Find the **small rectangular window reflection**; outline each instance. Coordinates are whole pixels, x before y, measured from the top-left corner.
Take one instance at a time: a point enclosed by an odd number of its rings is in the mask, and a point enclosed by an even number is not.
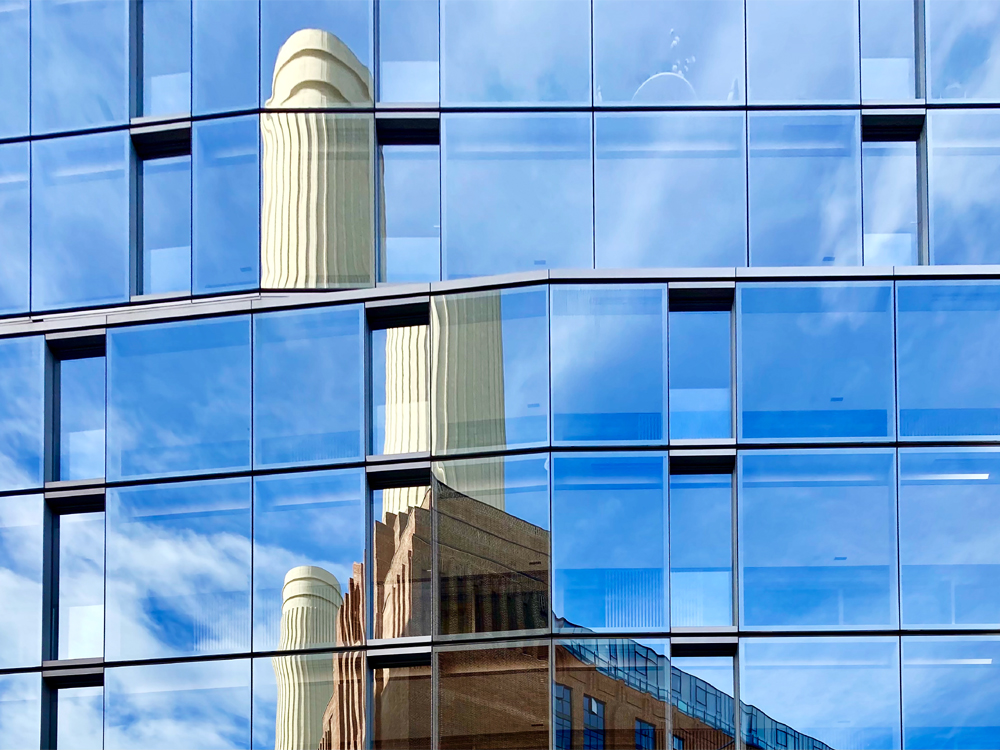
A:
[[[436,103],[439,98],[439,7],[437,0],[379,0],[378,99],[382,102],[407,103]]]
[[[81,687],[65,688],[56,690],[56,739],[54,747],[60,750],[90,750],[103,747],[104,689],[102,685]]]
[[[733,433],[732,389],[732,326],[730,309],[712,309],[708,306],[688,309],[686,305],[681,309],[669,312],[669,385],[670,436],[672,440],[685,439],[731,438]]]
[[[863,172],[863,263],[868,266],[916,265],[919,261],[917,186],[918,163],[917,158],[917,142],[865,142],[862,148]]]
[[[77,480],[99,478],[105,476],[105,423],[106,413],[105,356],[91,357],[61,359],[58,363],[58,442],[56,478],[60,480]]]
[[[372,750],[422,750],[431,747],[432,701],[431,664],[391,667],[373,669],[373,697]]]
[[[141,10],[142,79],[141,102],[141,114],[146,116],[190,113],[191,91],[191,0],[140,0],[138,6]]]
[[[380,146],[381,174],[381,199],[384,213],[380,226],[380,258],[379,279],[388,282],[427,282],[440,280],[440,147],[436,145],[386,145]],[[421,4],[417,2],[397,4]]]
[[[373,330],[371,334],[371,402],[372,444],[370,448],[371,455],[415,453],[429,450],[429,384],[428,379],[429,325],[410,326]]]
[[[101,511],[58,515],[58,625],[57,652],[59,660],[101,657],[104,652],[104,586],[105,564],[105,514]]]
[[[191,293],[191,155],[187,154],[165,158],[145,160],[141,165],[142,225],[139,294]]]

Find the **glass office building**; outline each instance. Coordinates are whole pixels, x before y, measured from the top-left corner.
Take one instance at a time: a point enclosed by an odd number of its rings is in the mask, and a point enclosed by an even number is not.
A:
[[[0,4],[0,748],[199,748],[514,750],[998,750],[1000,743],[1000,4],[996,0],[9,0]]]

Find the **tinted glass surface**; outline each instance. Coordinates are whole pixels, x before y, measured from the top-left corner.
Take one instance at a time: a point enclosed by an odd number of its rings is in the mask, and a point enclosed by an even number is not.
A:
[[[103,686],[90,686],[88,687],[66,688],[58,690],[56,697],[56,746],[62,750],[87,750],[103,747],[103,717],[104,711]]]
[[[372,727],[372,746],[374,750],[403,749],[421,750],[431,745],[432,703],[431,665],[373,669],[374,697]]]
[[[250,109],[256,107],[258,99],[259,3],[253,0],[192,0],[192,52],[193,78],[192,84],[193,114]]]
[[[173,115],[191,112],[191,74],[192,0],[143,0],[141,7],[142,28],[141,34],[142,62],[141,115]]]
[[[380,280],[391,282],[427,282],[440,280],[441,219],[440,200],[440,147],[421,145],[385,145],[380,148],[381,162],[381,198],[384,213],[380,228]],[[393,4],[400,6],[422,5],[424,0],[399,0]]]
[[[250,644],[251,519],[250,483],[248,478],[111,489],[107,491],[106,659],[118,660],[248,651]]]
[[[371,402],[370,427],[373,432],[369,453],[373,455],[421,452],[429,450],[430,427],[429,420],[429,325],[418,325],[371,331],[370,352],[370,394]]]
[[[966,100],[995,102],[1000,100],[1000,72],[995,64],[1000,36],[1000,7],[995,3],[982,0],[928,0],[926,4],[927,73],[929,98],[936,100]]]
[[[622,630],[639,631],[665,630],[668,626],[667,588],[668,561],[667,460],[664,454],[558,454],[553,457],[553,613],[556,630],[588,629],[594,631]]]
[[[816,284],[748,285],[738,288],[739,404],[741,438],[749,440],[813,439],[840,440],[856,437],[884,440],[894,435],[893,345],[892,286],[886,282]]]
[[[360,306],[351,305],[317,310],[279,312],[256,315],[254,322],[254,426],[254,462],[256,466],[276,466],[348,460],[364,455],[364,369],[363,312]]]
[[[106,408],[105,385],[105,357],[91,357],[87,358],[63,360],[59,362],[59,428],[58,479],[63,480],[89,479],[105,476],[105,418]]]
[[[595,120],[596,145],[595,180],[596,260],[597,268],[717,266],[746,266],[746,161],[744,115],[737,113],[675,113],[599,114]],[[601,0],[605,6],[718,6],[729,2],[671,1],[664,3]]]
[[[384,102],[437,102],[439,97],[439,4],[434,0],[381,0],[378,4],[379,18],[379,67],[378,100]]]
[[[62,515],[58,517],[58,562],[58,659],[101,658],[104,653],[105,514],[101,512]]]
[[[141,166],[142,182],[142,252],[141,267],[142,277],[139,287],[140,294],[191,293],[191,156],[184,156],[144,161]]]
[[[591,160],[591,115],[564,112],[560,114],[455,114],[442,117],[443,278],[450,279],[551,268],[589,268],[593,266],[593,176]],[[549,4],[572,6],[579,0],[548,0],[541,2],[516,4],[517,8],[545,7]],[[462,8],[492,4],[481,0],[463,1],[447,0]]]
[[[734,667],[734,657],[724,656],[720,657],[674,657],[672,661],[671,682],[671,697],[673,705],[689,719],[674,713],[673,735],[683,743],[708,750],[727,750],[731,748],[735,734]],[[648,743],[643,747],[654,747]],[[677,742],[676,738],[673,743],[676,748]]]
[[[6,103],[0,114],[0,137],[14,137],[27,134],[29,130],[30,46],[29,24],[30,0],[16,0],[5,5],[0,12],[0,83],[0,99]]]
[[[44,418],[44,338],[39,337],[8,338],[0,341],[0,488],[7,490],[39,486],[43,483]]]
[[[13,496],[0,499],[0,597],[4,603],[0,613],[0,629],[5,634],[0,644],[0,666],[6,668],[39,665],[41,660],[43,520],[43,501],[41,495],[33,496]],[[0,687],[0,702],[4,692]]]
[[[917,142],[894,143],[876,142],[863,144],[863,184],[864,266],[914,265],[918,263],[918,178]],[[871,0],[875,2],[896,2],[896,0]]]
[[[861,50],[861,93],[864,101],[911,101],[917,93],[915,54],[916,5],[908,0],[862,0],[860,4]]]
[[[350,679],[355,675],[334,672],[334,664],[357,663],[363,668],[363,655],[302,654],[253,659],[252,749],[267,750],[278,747],[319,748],[326,728],[322,711],[334,696],[335,687],[343,689],[353,697],[361,697],[358,683]],[[289,696],[301,697],[301,702],[289,703]],[[352,704],[364,711],[363,697],[359,704]],[[332,747],[345,747],[347,743],[332,745]]]
[[[670,360],[670,432],[672,439],[732,438],[733,421],[732,406],[732,316],[729,310],[676,310],[670,312],[669,356]]]
[[[6,750],[20,750],[39,747],[39,729],[41,718],[41,680],[38,673],[0,675],[0,745]]]
[[[744,627],[772,629],[844,629],[889,628],[897,625],[896,519],[894,453],[890,450],[870,450],[863,452],[837,451],[763,452],[743,453],[739,461],[739,537],[741,617]]]
[[[127,132],[109,132],[33,142],[32,149],[32,307],[36,311],[126,302],[129,296],[129,180],[130,144]],[[68,3],[59,7],[85,7],[95,3]]]
[[[749,117],[749,208],[750,264],[756,266],[860,265],[861,253],[861,174],[858,115],[846,113],[752,113]],[[827,1],[750,0],[751,4],[773,2],[806,9]]]
[[[554,443],[636,443],[665,442],[667,437],[667,354],[666,285],[590,286],[560,286],[552,287],[551,362],[553,437]]]
[[[245,468],[250,467],[250,321],[248,316],[129,327],[108,331],[108,478],[113,480]]]
[[[0,314],[25,313],[29,310],[30,263],[30,146],[26,143],[0,145],[0,258],[5,272],[0,276]],[[0,49],[4,48],[0,38]],[[0,16],[0,24],[4,23]]]

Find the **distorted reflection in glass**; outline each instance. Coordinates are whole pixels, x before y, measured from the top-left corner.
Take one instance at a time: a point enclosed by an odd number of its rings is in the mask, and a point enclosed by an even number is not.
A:
[[[731,474],[672,474],[670,478],[670,566],[671,622],[673,627],[733,625],[733,494]]]
[[[933,100],[965,100],[995,102],[1000,100],[1000,70],[996,63],[1000,47],[1000,6],[987,0],[928,0],[926,7],[927,73],[929,98]]]
[[[141,161],[142,236],[141,279],[138,285],[140,294],[190,293],[192,268],[191,257],[192,228],[191,223],[191,156],[186,156]]]
[[[672,716],[672,730],[674,738],[670,748],[681,748],[690,747],[699,750],[732,750],[735,735],[734,674],[734,661],[732,656],[716,657],[676,657],[672,658],[671,681],[671,697],[674,708]]]
[[[196,115],[218,112],[253,109],[258,104],[259,2],[252,0],[192,0],[192,113]]]
[[[809,439],[842,440],[861,437],[884,441],[894,436],[893,342],[892,284],[879,282],[835,283],[817,284],[745,285],[738,289],[738,391],[740,436],[747,441]]]
[[[749,166],[750,264],[754,266],[780,266],[861,265],[861,173],[859,116],[851,113],[758,113],[749,115]],[[825,1],[793,2],[787,5],[806,9]],[[750,0],[754,2],[776,2],[780,0]]]
[[[440,634],[447,634],[549,630],[550,550],[549,515],[549,474],[548,455],[442,462],[434,463],[434,504],[437,515],[437,555]]]
[[[670,434],[672,439],[696,439],[731,438],[733,427],[732,388],[732,315],[730,309],[700,309],[719,305],[695,305],[691,310],[674,303],[669,316],[669,377]]]
[[[665,284],[647,285],[554,286],[551,290],[552,300],[551,340],[551,382],[554,444],[597,442],[604,444],[661,443],[667,440],[667,290]]]
[[[0,489],[9,490],[40,486],[43,482],[43,464],[45,421],[45,342],[42,336],[0,339]]]
[[[1000,112],[978,109],[973,111],[937,111],[929,113],[927,126],[929,161],[928,165],[930,262],[937,265],[968,264],[1000,264],[1000,247],[990,239],[1000,231],[1000,208],[990,197],[1000,177]],[[949,1],[949,6],[960,5]]]
[[[984,627],[1000,623],[1000,530],[1000,453],[993,449],[948,450],[900,450],[899,531],[901,577],[901,617],[904,626],[939,626]]]
[[[739,455],[739,536],[741,619],[745,627],[759,629],[824,629],[895,628],[898,622],[897,599],[895,471],[894,450],[870,449],[866,451],[761,451]]]
[[[129,297],[130,251],[129,167],[131,147],[128,132],[118,131],[39,141],[32,143],[32,310],[46,310],[128,302]],[[68,4],[62,7],[86,7],[94,2]]]
[[[373,534],[371,539],[372,573],[369,577],[373,590],[373,616],[372,637],[377,639],[430,636],[432,632],[432,551],[431,512],[433,497],[430,486],[403,486],[371,490]]]
[[[384,214],[380,223],[379,280],[390,282],[432,282],[440,279],[441,273],[440,147],[436,145],[383,145],[379,147],[381,179],[381,198]],[[424,0],[398,0],[394,4],[408,6],[422,4]]]
[[[55,705],[56,709],[56,735],[55,746],[62,750],[90,750],[103,747],[104,692],[103,685],[59,689],[56,693]]]
[[[593,177],[591,143],[591,115],[582,113],[535,114],[466,114],[449,114],[442,118],[443,279],[452,279],[554,268],[593,268]],[[455,5],[473,7],[484,0],[447,0]],[[516,8],[541,7],[547,2],[517,2]],[[579,0],[550,0],[558,4],[575,4]]]
[[[864,266],[902,266],[918,264],[918,229],[917,142],[878,142],[864,143],[862,148],[863,168],[863,184]],[[874,2],[897,2],[897,0],[870,0]]]
[[[365,610],[364,598],[365,520],[364,478],[360,470],[305,473],[254,478],[254,651],[285,650],[356,645],[363,642]]]
[[[659,631],[668,628],[668,564],[667,459],[664,453],[559,454],[553,455],[553,613],[556,631]]]
[[[897,638],[806,638],[746,639],[740,646],[740,685],[743,740],[749,748],[803,748],[857,750],[872,748],[895,750],[900,748],[899,648]]]
[[[109,660],[122,660],[239,652],[250,650],[251,517],[250,481],[246,478],[113,489],[107,490],[106,629],[105,657]]]
[[[28,143],[0,145],[0,261],[5,271],[0,277],[0,314],[27,313],[29,308],[30,268],[30,147]],[[4,48],[0,30],[0,51]],[[0,8],[0,26],[4,11]]]
[[[523,750],[544,750],[550,747],[549,726],[550,707],[549,694],[549,645],[542,641],[511,642],[504,647],[478,645],[439,649],[435,652],[438,680],[435,698],[438,722],[439,746],[441,750],[467,750],[471,747],[519,748]]]
[[[529,287],[431,297],[431,338],[432,438],[434,454],[453,453],[477,449],[528,447],[546,444],[548,440],[549,388],[548,287]]]
[[[538,104],[589,105],[591,101],[590,81],[591,67],[591,5],[585,0],[540,0],[511,3],[504,0],[441,0],[441,100],[444,105],[500,104],[509,106]]]
[[[984,344],[1000,336],[1000,286],[992,280],[946,282],[898,282],[897,357],[900,437],[915,440],[942,437],[953,439],[1000,436],[1000,384],[996,377],[1000,362],[1000,350]]]
[[[997,746],[1000,740],[1000,638],[994,636],[902,637],[902,670],[904,746],[909,750],[927,750],[943,748],[966,749]]]
[[[359,304],[310,310],[294,310],[254,315],[254,465],[258,467],[314,464],[355,459],[364,455],[364,314]]]
[[[191,76],[192,0],[142,0],[140,7],[142,26],[141,31],[142,75],[140,101],[140,114],[145,116],[185,114],[191,112]]]
[[[8,668],[40,665],[42,654],[42,568],[43,546],[43,501],[41,495],[13,496],[0,498],[0,600],[4,603],[0,611],[0,630],[4,635],[0,645],[0,667]]]
[[[29,131],[30,48],[29,20],[30,0],[13,0],[0,8],[0,69],[0,98],[5,104],[0,113],[0,137],[5,138],[27,135]]]
[[[596,260],[597,268],[719,266],[746,266],[746,169],[744,116],[739,113],[673,113],[608,113],[595,116],[596,147],[595,184]],[[670,1],[666,5],[720,5],[724,2]],[[602,0],[604,5],[617,8],[624,0]],[[638,5],[654,5],[644,1]]]
[[[246,748],[250,744],[251,718],[251,668],[249,659],[118,667],[104,670],[106,705],[104,747],[108,750],[167,750],[171,748],[212,749]]]
[[[31,4],[31,129],[34,134],[128,123],[129,113],[129,3],[118,0],[90,0],[86,2],[67,2],[59,0],[35,0]]]
[[[41,716],[41,679],[38,673],[12,674],[0,675],[0,746],[7,750],[22,750],[39,747]]]
[[[858,3],[847,0],[749,0],[746,4],[746,31],[748,91],[750,103],[765,103],[818,102],[857,103],[859,99],[859,32]]]
[[[423,750],[431,746],[432,724],[432,697],[431,664],[378,668],[372,670],[374,695],[372,725],[372,750]]]
[[[906,101],[914,99],[917,93],[916,68],[916,5],[908,0],[860,0],[861,93],[863,101]]]
[[[435,0],[378,0],[379,22],[379,42],[378,101],[390,103],[437,103],[439,99],[439,3]]]
[[[429,450],[429,325],[410,326],[371,330],[371,355],[370,376],[372,444],[369,449],[372,455],[413,453]]]
[[[104,655],[105,521],[104,511],[58,515],[58,633],[57,642],[59,659],[99,658]]]

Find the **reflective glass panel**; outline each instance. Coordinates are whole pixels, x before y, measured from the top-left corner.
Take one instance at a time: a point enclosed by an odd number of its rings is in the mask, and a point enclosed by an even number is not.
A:
[[[279,312],[255,315],[254,323],[254,464],[259,467],[314,464],[356,459],[364,455],[364,315],[360,305],[351,305],[313,310]]]
[[[56,694],[56,747],[62,750],[90,750],[103,747],[104,688],[100,686],[95,686],[59,689]]]
[[[985,344],[1000,335],[1000,285],[986,280],[977,282],[923,283],[897,282],[897,363],[899,399],[899,429],[901,438],[922,439],[937,437],[955,438],[1000,435],[1000,385],[996,377],[1000,362],[1000,350]]]
[[[249,659],[118,667],[105,670],[106,713],[105,718],[105,750],[166,750],[183,747],[198,750],[212,748],[246,748],[250,741],[251,697],[251,672]]]
[[[673,627],[733,625],[733,495],[731,474],[670,475],[670,565],[671,621]]]
[[[255,651],[286,650],[352,645],[363,643],[365,531],[365,500],[363,472],[354,470],[306,473],[255,478],[254,485],[254,647]]]
[[[106,659],[120,660],[248,651],[250,646],[251,517],[250,483],[248,478],[109,489],[107,493]]]
[[[13,0],[0,8],[0,71],[0,98],[5,105],[0,112],[0,137],[6,138],[27,135],[29,130],[29,75],[30,53],[29,18],[29,0]]]
[[[442,179],[444,243],[443,278],[450,279],[554,268],[593,268],[593,173],[591,161],[591,115],[579,113],[554,114],[455,114],[442,117]],[[518,2],[516,8],[542,7],[547,4],[574,5],[578,0],[544,0],[530,3]],[[465,8],[491,4],[481,0],[445,1]]]
[[[843,440],[860,437],[887,440],[894,435],[893,343],[892,288],[890,283],[871,282],[814,284],[746,285],[738,289],[739,402],[740,436],[747,440],[775,440],[810,439]]]
[[[192,125],[193,263],[193,290],[195,294],[214,293],[255,288],[259,285],[260,211],[260,176],[258,146],[259,136],[257,115],[212,121],[196,122]]]
[[[41,679],[37,673],[0,675],[0,747],[4,750],[26,750],[39,747],[41,716]]]
[[[144,161],[141,166],[142,192],[142,236],[141,281],[138,285],[140,294],[191,293],[191,156],[183,156]]]
[[[7,668],[39,665],[42,655],[42,568],[43,546],[43,501],[41,495],[29,496],[11,496],[0,498],[0,601],[4,602],[0,610],[0,630],[4,635],[0,643],[0,667]],[[2,687],[0,689],[0,701],[4,700]],[[4,737],[5,732],[0,732],[0,738]]]
[[[553,456],[553,605],[554,629],[566,631],[656,631],[668,628],[667,584],[668,570],[667,456],[659,453],[621,454],[557,454]]]
[[[142,80],[140,98],[141,114],[146,116],[184,114],[191,111],[191,24],[192,0],[143,0],[139,5],[142,22],[141,38],[142,58]]]
[[[734,677],[733,657],[676,657],[672,658],[671,683],[672,702],[674,707],[672,732],[673,738],[670,747],[674,750],[690,747],[700,750],[729,750],[733,747],[735,734]],[[651,748],[655,746],[647,744],[643,748]],[[634,747],[640,748],[638,740]]]
[[[253,109],[258,102],[259,6],[257,0],[192,0],[192,63],[194,76],[192,84],[193,114]]]
[[[443,649],[435,654],[438,670],[436,703],[438,719],[439,746],[441,750],[467,750],[472,747],[520,748],[524,750],[544,750],[549,747],[549,647],[546,643],[534,641],[514,644],[502,649],[479,645],[458,650]]]
[[[31,130],[35,134],[127,123],[129,115],[129,3],[118,0],[87,0],[83,2],[67,2],[63,0],[32,0],[31,4]]]
[[[0,341],[0,488],[7,490],[40,486],[43,482],[44,420],[44,371],[45,343],[41,336],[18,338],[8,338]]]
[[[437,553],[440,633],[444,635],[508,631],[547,630],[549,625],[550,536],[548,459],[547,455],[434,463],[434,504],[437,514]]]
[[[374,438],[369,452],[374,455],[411,453],[429,450],[429,385],[428,381],[429,325],[419,325],[371,331],[371,425]]]
[[[732,326],[730,310],[693,310],[672,310],[669,315],[670,389],[669,393],[670,415],[670,434],[672,439],[732,438],[733,421],[732,398]]]
[[[45,310],[127,302],[129,297],[130,249],[129,187],[131,146],[127,132],[119,131],[40,141],[32,143],[32,310]],[[59,7],[83,7],[94,2],[66,3]]]
[[[439,3],[435,0],[377,0],[379,16],[379,97],[380,102],[417,103],[436,103],[439,98]]]
[[[978,109],[965,111],[929,112],[927,125],[929,158],[928,177],[930,224],[929,238],[931,263],[940,265],[951,264],[1000,264],[1000,247],[991,238],[1000,232],[1000,207],[990,196],[1000,177],[1000,112]],[[959,2],[949,1],[948,6],[958,6]],[[1000,16],[1000,3],[997,12]]]
[[[741,720],[746,746],[758,748],[802,748],[833,747],[857,750],[872,748],[894,750],[900,747],[900,713],[898,641],[894,638],[783,638],[766,640],[750,639],[741,642],[740,661]]]
[[[249,316],[232,317],[128,327],[108,330],[108,480],[250,468],[250,383],[251,377]]]
[[[859,102],[859,34],[858,3],[850,0],[747,0],[746,11],[748,98],[751,103],[816,102]]]
[[[889,628],[897,625],[896,521],[894,451],[887,449],[861,452],[839,451],[757,452],[741,454],[739,462],[739,545],[742,624],[749,628],[778,629],[802,629]]]
[[[917,24],[915,18],[916,4],[910,0],[860,0],[861,54],[861,86],[862,98],[866,101],[906,101],[914,99],[917,93],[915,53]]]
[[[590,85],[591,7],[587,0],[539,0],[511,3],[504,0],[441,0],[441,38],[442,50],[441,99],[446,105],[499,104],[511,105],[540,103],[589,105],[591,101]]]
[[[372,750],[423,750],[431,746],[432,698],[431,667],[429,663],[425,665],[373,669],[374,696],[372,728],[373,735]]]
[[[593,442],[615,444],[667,442],[667,309],[666,284],[658,285],[552,286],[551,363],[553,442],[565,444]]]
[[[929,98],[933,100],[964,100],[997,102],[1000,98],[1000,70],[995,63],[1000,50],[1000,5],[989,0],[927,0],[926,8],[927,71]]]
[[[864,142],[862,150],[863,168],[864,266],[896,266],[917,265],[918,261],[917,142]],[[897,0],[872,0],[878,2]]]
[[[435,454],[452,453],[476,449],[509,448],[546,444],[548,440],[549,380],[548,291],[545,286],[433,297],[431,311],[432,360],[431,369],[433,450]]]
[[[380,223],[380,280],[390,282],[432,282],[440,279],[441,222],[440,201],[440,147],[435,145],[385,145],[380,148],[381,166],[381,184],[380,197],[384,214]],[[395,0],[396,5],[420,5],[424,0]]]
[[[90,357],[77,359],[67,359],[59,361],[59,425],[58,480],[77,480],[103,477],[105,472],[105,420],[106,406],[105,383],[105,357]]]
[[[30,264],[30,148],[28,143],[0,145],[0,263],[5,271],[0,276],[0,314],[25,313],[29,310]],[[0,50],[4,49],[2,37],[4,31],[0,30]],[[0,7],[0,27],[2,27],[4,10]]]
[[[105,521],[105,514],[99,512],[58,515],[58,659],[101,658],[104,652]]]
[[[944,748],[967,749],[991,747],[1000,744],[1000,654],[1000,637],[906,637],[902,639],[903,663],[902,669],[904,746],[909,750],[927,750]]]
[[[741,113],[671,113],[597,114],[596,119],[595,209],[596,233],[596,263],[598,268],[720,266],[746,266],[746,169],[744,117]],[[704,2],[700,0],[670,0],[662,5],[722,5],[730,1]],[[655,5],[647,0],[603,0],[603,5]]]
[[[754,266],[782,266],[861,265],[861,168],[858,115],[847,113],[751,113],[749,117],[749,166],[750,264]],[[789,6],[809,8],[823,1],[787,0]],[[751,5],[756,2],[786,2],[782,0],[750,0]]]

